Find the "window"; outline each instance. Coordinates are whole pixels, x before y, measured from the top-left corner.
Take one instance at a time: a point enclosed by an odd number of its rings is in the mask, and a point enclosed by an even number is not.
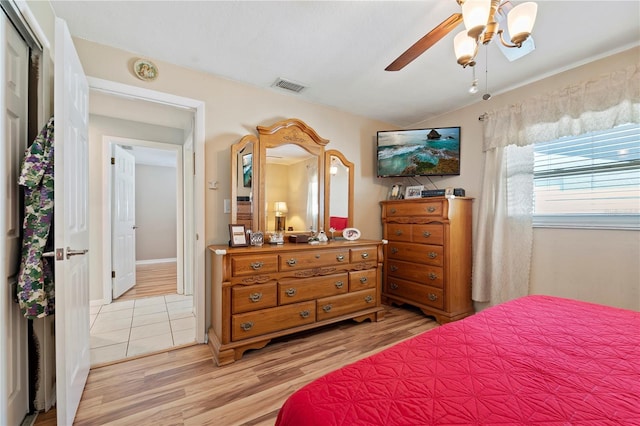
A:
[[[534,225],[542,226],[640,229],[640,125],[630,124],[603,131],[536,144],[534,148]]]

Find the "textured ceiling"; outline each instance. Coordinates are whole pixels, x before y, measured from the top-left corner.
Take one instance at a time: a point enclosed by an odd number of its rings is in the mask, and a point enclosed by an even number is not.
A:
[[[453,38],[462,25],[401,71],[387,72],[384,68],[432,28],[460,8],[454,0],[426,1],[255,1],[52,1],[55,14],[66,20],[73,36],[126,50],[138,55],[195,69],[270,90],[283,90],[271,87],[277,78],[286,78],[307,86],[302,92],[293,96],[407,128],[419,126],[422,121],[482,100],[485,89],[485,68],[488,62],[488,91],[494,95],[624,49],[640,44],[640,1],[539,1],[537,22],[533,34],[536,50],[513,62],[507,61],[494,41],[479,53],[477,69],[481,89],[474,97],[467,92],[473,73],[459,66],[453,54]]]

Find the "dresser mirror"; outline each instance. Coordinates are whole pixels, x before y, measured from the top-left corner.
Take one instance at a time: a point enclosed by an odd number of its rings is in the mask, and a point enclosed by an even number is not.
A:
[[[342,153],[336,150],[327,150],[325,153],[325,185],[324,192],[326,209],[324,221],[327,225],[325,230],[330,236],[334,237],[341,236],[344,229],[353,227],[354,174],[354,167],[353,163],[347,160]]]
[[[321,138],[314,130],[298,119],[286,119],[269,126],[257,126],[258,136],[250,135],[244,137],[231,148],[232,168],[231,223],[244,224],[247,229],[269,233],[276,232],[299,234],[322,229],[330,236],[329,230],[331,218],[339,218],[340,224],[336,228],[335,236],[341,235],[340,230],[353,225],[353,165],[337,150],[324,150],[328,140]],[[251,177],[247,175],[249,158]]]

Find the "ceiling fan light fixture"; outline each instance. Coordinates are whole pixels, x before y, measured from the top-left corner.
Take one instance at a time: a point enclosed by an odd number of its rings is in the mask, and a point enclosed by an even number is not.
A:
[[[519,47],[528,38],[532,31],[534,26],[537,14],[537,3],[533,2],[526,2],[516,6],[511,10],[507,16],[508,29],[512,39],[512,43]]]
[[[476,39],[482,34],[488,22],[491,9],[491,0],[465,0],[461,7],[462,9],[463,20],[469,36]]]
[[[464,67],[469,66],[474,66],[475,64],[474,58],[475,58],[477,52],[477,48],[478,44],[474,38],[470,37],[466,31],[462,31],[454,37],[454,49],[457,60],[458,63]]]

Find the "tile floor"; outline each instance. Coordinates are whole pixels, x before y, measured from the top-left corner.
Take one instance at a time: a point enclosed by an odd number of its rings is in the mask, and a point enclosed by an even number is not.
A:
[[[118,360],[146,353],[153,352],[188,343],[195,341],[195,317],[193,313],[193,303],[192,296],[187,296],[172,294],[111,303],[112,304],[91,307],[90,317],[91,365],[95,365]]]

